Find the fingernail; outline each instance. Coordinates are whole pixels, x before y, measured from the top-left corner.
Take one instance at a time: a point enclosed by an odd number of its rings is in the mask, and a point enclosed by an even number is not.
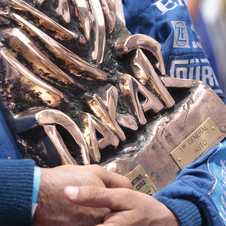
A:
[[[66,192],[69,198],[73,199],[77,197],[78,192],[78,188],[77,187],[69,186],[66,188]]]

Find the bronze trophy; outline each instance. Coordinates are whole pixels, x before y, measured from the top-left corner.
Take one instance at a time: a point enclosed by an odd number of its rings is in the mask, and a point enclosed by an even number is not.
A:
[[[64,164],[99,164],[107,169],[129,177],[135,190],[139,190],[152,195],[159,189],[164,187],[172,180],[174,173],[196,159],[224,138],[226,134],[226,108],[224,104],[211,88],[199,81],[187,80],[172,78],[166,74],[160,44],[152,38],[143,34],[132,35],[117,16],[114,0],[5,0],[0,2],[0,78],[1,102],[0,107],[14,137],[18,147],[24,158],[31,158],[35,160],[37,165],[44,167],[52,167]]]

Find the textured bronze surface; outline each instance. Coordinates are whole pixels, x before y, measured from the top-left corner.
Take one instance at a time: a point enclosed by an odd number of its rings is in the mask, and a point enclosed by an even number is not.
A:
[[[91,0],[90,0],[90,4],[92,9],[95,20],[94,21],[94,32],[95,36],[94,43],[94,50],[92,54],[93,59],[97,61],[98,64],[103,62],[104,52],[106,42],[105,27],[105,22],[104,17],[101,6],[99,1]]]
[[[60,91],[53,87],[48,84],[36,76],[25,67],[16,59],[14,57],[8,50],[4,48],[0,48],[0,54],[2,61],[6,64],[7,68],[6,75],[6,79],[10,80],[11,79],[15,80],[19,78],[20,78],[20,83],[26,86],[27,84],[28,89],[35,92],[36,93],[40,93],[39,97],[43,100],[43,102],[50,106],[55,107],[60,105],[61,101],[61,100],[65,100],[64,96],[63,95]]]
[[[29,62],[33,64],[34,71],[38,73],[41,68],[45,72],[43,73],[48,73],[49,77],[56,79],[60,82],[62,82],[66,84],[75,84],[74,80],[58,67],[52,63],[53,62],[49,60],[49,58],[44,55],[31,41],[25,34],[21,29],[15,28],[11,29],[10,27],[10,29],[6,29],[1,31],[1,36],[7,41],[9,46],[15,51],[18,53],[22,53],[25,59]]]
[[[143,81],[148,81],[148,84],[153,87],[160,96],[162,100],[166,103],[166,107],[171,108],[175,103],[175,102],[169,93],[166,88],[162,83],[158,76],[153,67],[143,52],[139,49],[137,49],[136,56],[134,60],[134,64],[133,68],[137,67],[139,68],[138,70],[134,69],[135,73],[135,75],[137,78],[141,78],[141,79],[145,84],[147,83]],[[146,78],[142,78],[144,74]]]
[[[209,87],[197,81],[170,78],[166,74],[160,44],[149,36],[139,34],[132,36],[121,21],[116,16],[116,8],[113,0],[74,0],[70,1],[64,0],[53,1],[49,0],[8,0],[0,2],[0,85],[1,99],[0,106],[16,142],[23,156],[27,158],[33,158],[37,165],[44,167],[52,167],[62,164],[88,164],[97,163],[109,169],[125,175],[140,164],[146,171],[158,188],[164,187],[173,176],[178,167],[169,154],[210,116],[223,134],[215,143],[223,138],[226,134],[225,105]]]
[[[61,16],[62,21],[66,24],[70,23],[71,19],[70,14],[68,2],[68,0],[58,0],[58,6],[56,10],[57,14]]]
[[[90,24],[89,11],[85,0],[72,0],[75,6],[76,6],[75,9],[76,16],[78,17],[80,24],[80,25],[83,29],[85,37],[87,40],[88,42],[90,38],[90,31],[91,27]]]
[[[118,124],[116,120],[116,112],[118,97],[118,92],[116,88],[112,86],[106,90],[105,94],[106,96],[104,101],[99,95],[95,94],[91,97],[87,95],[87,101],[90,107],[94,113],[100,120],[111,128],[123,142],[126,138],[124,133]]]
[[[60,156],[62,165],[75,164],[77,164],[76,163],[75,159],[71,156],[63,140],[58,132],[56,128],[56,126],[52,125],[43,125],[43,127],[46,133],[57,149],[58,152]],[[56,153],[51,153],[54,154]]]
[[[78,39],[79,36],[75,33],[70,31],[64,27],[57,23],[49,17],[44,14],[40,11],[25,2],[26,1],[20,0],[5,0],[7,1],[2,1],[1,4],[2,4],[9,7],[11,9],[15,9],[20,11],[23,13],[27,12],[31,13],[34,17],[38,18],[38,23],[43,26],[47,29],[51,30],[57,33],[58,37],[59,35],[61,39]]]
[[[39,112],[34,115],[36,116],[34,116],[36,120],[38,125],[44,125],[42,126],[48,125],[52,125],[57,124],[63,126],[71,135],[80,147],[81,148],[81,152],[83,159],[84,164],[89,164],[90,162],[88,150],[85,140],[81,132],[81,131],[75,123],[66,115],[63,112],[51,109],[46,110],[40,111]],[[56,136],[55,139],[57,139]]]
[[[147,123],[143,110],[146,111],[151,109],[152,110],[156,113],[160,111],[164,108],[163,104],[149,91],[132,77],[131,76],[126,74],[122,74],[119,78],[121,92],[123,93],[124,100],[130,113],[135,115],[135,116],[141,125],[143,125]],[[138,96],[138,91],[143,94],[146,98],[146,100],[143,104],[141,107],[141,105]]]
[[[116,20],[116,8],[114,0],[101,0],[103,10],[105,14],[106,19],[108,22],[109,33],[111,34],[113,31],[115,26]]]
[[[146,85],[154,88],[156,92],[160,95],[161,99],[165,102],[167,108],[172,108],[170,107],[174,106],[175,102],[167,90],[166,87],[177,87],[190,88],[192,84],[192,80],[173,79],[169,77],[163,77],[160,81],[159,77],[155,71],[154,67],[152,65],[141,49],[136,49],[136,54],[132,62],[132,67],[134,74],[135,77],[144,85]]]
[[[99,148],[102,149],[109,145],[118,146],[119,142],[119,140],[115,134],[111,131],[109,127],[105,126],[106,125],[102,123],[96,118],[88,113],[80,113],[80,119],[83,126],[83,134],[87,142],[91,157],[92,157],[95,162],[99,162],[101,157],[100,153]],[[102,134],[103,138],[98,142],[95,132],[96,130],[100,133]]]
[[[165,69],[163,58],[161,52],[161,45],[155,40],[151,37],[146,35],[138,34],[131,36],[120,37],[117,41],[115,46],[117,55],[121,55],[126,54],[132,51],[132,50],[140,48],[140,49],[144,49],[148,50],[153,53],[153,54],[156,58],[158,62],[156,65],[157,67],[160,71],[162,75],[165,75],[166,74]]]
[[[29,29],[31,33],[33,33],[36,37],[37,35],[41,41],[45,44],[46,48],[54,54],[66,64],[61,66],[66,67],[69,72],[77,76],[81,76],[81,74],[85,72],[86,76],[94,77],[95,79],[106,80],[107,77],[105,73],[92,66],[72,52],[50,37],[33,25],[18,15],[16,14],[12,14],[12,17],[16,19]]]

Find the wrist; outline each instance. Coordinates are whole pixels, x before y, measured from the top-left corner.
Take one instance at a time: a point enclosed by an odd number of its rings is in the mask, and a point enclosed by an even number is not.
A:
[[[158,205],[156,205],[156,207],[158,206],[159,210],[157,216],[156,214],[157,220],[156,222],[159,222],[159,225],[164,226],[179,226],[181,225],[177,217],[172,210],[167,207],[166,205],[161,202],[162,201],[156,200],[158,201]]]

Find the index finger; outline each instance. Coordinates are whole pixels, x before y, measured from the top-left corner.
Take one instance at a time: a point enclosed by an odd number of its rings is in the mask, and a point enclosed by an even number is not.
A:
[[[69,186],[65,188],[64,193],[67,199],[73,203],[79,205],[98,208],[106,207],[114,211],[126,210],[131,209],[133,202],[126,202],[124,201],[128,198],[125,197],[130,197],[130,200],[133,196],[133,194],[131,190],[127,189],[110,189],[92,186],[85,186],[77,187]]]
[[[127,188],[132,189],[132,185],[129,179],[126,177],[116,173],[108,171],[105,169],[101,167],[101,169],[102,170],[98,171],[98,175],[103,182],[107,188]]]

